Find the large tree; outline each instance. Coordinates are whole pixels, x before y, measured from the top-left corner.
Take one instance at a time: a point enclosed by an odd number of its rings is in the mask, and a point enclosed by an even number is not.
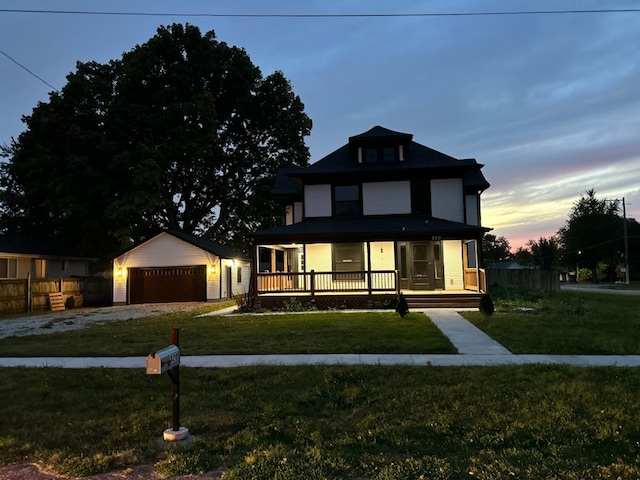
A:
[[[503,236],[497,237],[492,234],[484,234],[482,241],[482,256],[484,263],[490,263],[504,261],[513,259],[513,255],[507,238]]]
[[[587,268],[592,271],[592,278],[597,281],[598,263],[604,263],[612,267],[622,260],[623,248],[623,221],[619,214],[619,202],[615,200],[597,197],[595,189],[590,189],[574,203],[564,227],[557,234],[563,247],[566,265],[578,265],[582,268]]]
[[[310,156],[303,137],[310,134],[311,122],[287,79],[278,70],[265,78],[243,49],[217,41],[213,30],[203,35],[196,26],[176,24],[159,28],[155,36],[109,63],[79,63],[60,92],[52,92],[48,102],[40,103],[23,120],[28,128],[1,152],[9,161],[2,165],[1,228],[56,237],[78,247],[81,253],[106,259],[126,245],[146,238],[163,227],[202,235],[238,247],[246,245],[247,236],[257,228],[273,225],[280,217],[280,210],[268,197],[277,168],[284,166],[307,166]]]

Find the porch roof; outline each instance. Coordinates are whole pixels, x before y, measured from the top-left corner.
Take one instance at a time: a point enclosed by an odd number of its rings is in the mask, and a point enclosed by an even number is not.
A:
[[[298,223],[255,232],[253,237],[258,241],[265,241],[281,243],[297,243],[327,241],[407,240],[423,240],[427,237],[437,236],[445,240],[462,239],[476,239],[492,229],[435,218],[412,215],[399,215],[397,216],[371,216],[352,218],[321,218],[307,219]]]

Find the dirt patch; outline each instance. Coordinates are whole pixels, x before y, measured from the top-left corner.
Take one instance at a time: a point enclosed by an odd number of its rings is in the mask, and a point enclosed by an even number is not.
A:
[[[0,319],[0,339],[15,336],[39,335],[80,329],[113,321],[118,321],[164,314],[173,312],[193,310],[207,305],[206,303],[196,302],[152,304],[117,306],[97,308],[82,308],[16,318]]]

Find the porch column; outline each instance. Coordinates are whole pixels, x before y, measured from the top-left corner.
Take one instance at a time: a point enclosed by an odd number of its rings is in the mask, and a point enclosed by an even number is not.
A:
[[[370,242],[368,241],[366,242],[367,256],[367,286],[369,295],[373,294],[372,293],[372,280],[371,275],[372,277],[371,258],[371,249]]]

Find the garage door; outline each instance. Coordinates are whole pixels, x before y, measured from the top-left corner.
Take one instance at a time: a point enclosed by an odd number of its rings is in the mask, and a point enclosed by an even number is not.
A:
[[[178,267],[144,268],[131,269],[129,273],[130,303],[134,304],[147,303],[181,302],[196,301],[206,301],[206,266],[197,266],[193,267]]]

